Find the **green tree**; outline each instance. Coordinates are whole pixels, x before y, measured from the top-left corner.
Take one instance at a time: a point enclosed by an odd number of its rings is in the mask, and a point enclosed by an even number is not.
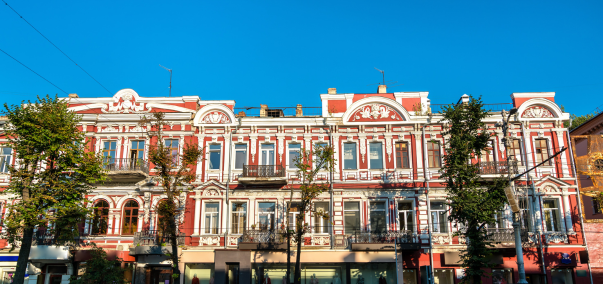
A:
[[[182,192],[186,192],[193,187],[191,184],[196,178],[194,167],[197,165],[197,161],[201,158],[204,151],[195,144],[187,143],[181,146],[167,143],[165,139],[165,130],[168,126],[165,120],[165,114],[161,112],[155,112],[148,117],[144,116],[139,122],[141,126],[150,126],[147,133],[151,141],[149,149],[149,161],[155,166],[156,174],[159,183],[167,197],[167,201],[161,202],[158,210],[163,218],[163,225],[159,234],[162,236],[167,236],[173,252],[167,256],[172,260],[174,283],[180,283],[179,256],[177,252],[178,246],[179,226],[178,217],[180,213],[180,209],[185,204],[179,204],[177,200]],[[182,155],[179,154],[179,147],[182,147]]]
[[[11,180],[4,194],[8,194],[19,201],[7,207],[8,215],[5,220],[4,225],[7,231],[8,240],[14,250],[21,243],[17,267],[14,277],[14,283],[23,284],[35,227],[44,227],[53,234],[56,245],[73,244],[72,240],[79,235],[78,226],[90,212],[83,204],[87,193],[93,188],[93,184],[104,181],[106,174],[103,169],[101,156],[86,150],[86,138],[84,133],[78,130],[80,116],[68,110],[68,101],[46,96],[33,103],[29,101],[20,105],[4,106],[9,125],[5,130],[6,137],[15,154],[16,159],[15,166],[10,167]],[[50,222],[55,226],[47,226]]]
[[[103,248],[97,247],[93,242],[93,247],[90,251],[91,259],[86,262],[84,275],[78,277],[77,275],[72,276],[70,280],[70,284],[124,284],[125,282],[124,274],[125,270],[122,266],[122,260],[118,258],[111,260],[107,259],[107,254]]]
[[[592,113],[587,114],[579,116],[572,114],[570,115],[571,125],[569,120],[562,122],[564,123],[564,127],[570,129],[568,130],[572,130],[580,126],[587,121],[593,118],[601,112],[597,110]],[[565,113],[565,108],[562,104],[560,107],[563,113],[564,111]]]
[[[480,158],[481,153],[488,145],[488,140],[494,135],[488,132],[484,120],[489,116],[488,111],[484,110],[481,98],[476,99],[471,96],[469,102],[465,104],[460,104],[444,107],[443,120],[448,126],[443,134],[450,136],[445,146],[444,164],[441,171],[442,177],[445,181],[450,210],[449,221],[455,221],[461,227],[458,234],[467,240],[467,247],[461,251],[462,266],[466,268],[463,282],[481,283],[481,278],[485,273],[484,268],[493,267],[488,258],[492,255],[493,245],[489,240],[485,226],[495,222],[495,213],[503,209],[506,202],[504,189],[508,182],[502,178],[487,182],[480,178],[478,165],[472,162],[472,158]]]
[[[296,260],[294,278],[294,284],[301,284],[301,264],[300,260],[301,252],[301,246],[303,242],[303,235],[308,232],[309,228],[304,221],[304,217],[312,208],[312,202],[319,195],[329,189],[331,184],[316,180],[320,170],[332,171],[334,164],[334,150],[332,146],[324,146],[316,145],[313,150],[313,153],[309,150],[302,148],[298,157],[295,161],[295,166],[298,168],[297,172],[301,182],[299,190],[301,194],[301,199],[298,205],[299,209],[295,222],[295,230],[292,234],[297,247]],[[329,218],[328,212],[313,212],[314,215],[327,219]]]

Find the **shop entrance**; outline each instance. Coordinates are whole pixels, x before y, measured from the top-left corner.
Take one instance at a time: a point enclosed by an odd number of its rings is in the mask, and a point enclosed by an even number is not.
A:
[[[239,284],[239,263],[226,263],[227,267],[226,284]]]
[[[153,267],[151,270],[151,279],[150,284],[173,284],[172,273],[172,269],[169,267]]]

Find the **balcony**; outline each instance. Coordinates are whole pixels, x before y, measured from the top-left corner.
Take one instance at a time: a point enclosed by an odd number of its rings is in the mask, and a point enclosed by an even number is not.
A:
[[[242,175],[238,179],[239,182],[246,185],[272,185],[279,186],[287,184],[286,172],[283,166],[279,165],[244,165]]]
[[[54,262],[59,263],[69,261],[70,257],[70,248],[77,246],[82,243],[79,236],[73,237],[57,237],[52,233],[45,230],[39,230],[34,233],[29,259],[38,261],[43,260],[46,262]]]
[[[421,245],[418,236],[411,231],[383,231],[379,232],[359,231],[349,237],[349,241],[351,244],[351,249],[354,251],[394,251],[397,244],[397,250],[415,250],[420,249]]]
[[[493,243],[495,247],[501,248],[510,247],[515,247],[515,237],[513,228],[489,228],[485,229],[488,235],[488,240]],[[538,244],[538,239],[537,235],[532,232],[527,231],[524,227],[521,230],[521,237],[522,247],[530,246]],[[459,239],[459,243],[466,244],[465,238],[461,236]]]
[[[169,236],[162,231],[154,230],[145,230],[135,233],[133,241],[134,248],[130,249],[130,255],[155,254],[160,254],[171,253],[172,249],[171,240]],[[177,245],[180,246],[185,244],[185,237],[184,233],[180,233],[177,238]]]
[[[505,175],[509,173],[510,169],[512,174],[517,172],[517,161],[510,161],[508,164],[507,161],[490,161],[486,162],[478,162],[479,170],[480,175]]]
[[[275,230],[245,230],[238,244],[238,249],[259,250],[286,250],[287,246],[286,241],[286,235],[282,233]]]
[[[111,183],[136,183],[145,179],[149,177],[149,162],[141,159],[115,158],[109,158],[105,160],[104,169],[108,171],[109,181]]]

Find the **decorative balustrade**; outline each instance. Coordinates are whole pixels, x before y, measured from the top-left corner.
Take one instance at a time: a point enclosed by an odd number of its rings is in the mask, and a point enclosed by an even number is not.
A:
[[[244,165],[242,177],[264,178],[275,177],[286,177],[286,172],[283,166],[279,165]]]
[[[164,246],[171,245],[171,238],[168,234],[163,231],[155,230],[142,230],[144,231],[134,233],[133,245],[138,246]],[[177,245],[184,245],[185,236],[184,233],[180,233],[177,237]]]
[[[410,231],[405,230],[399,231],[385,231],[357,231],[353,234],[349,236],[348,241],[351,245],[351,250],[395,250],[394,246],[396,245],[400,248],[405,249],[420,249],[420,241],[417,235]]]
[[[117,158],[105,158],[104,163],[104,169],[111,172],[128,171],[141,171],[148,174],[149,172],[149,162],[145,160],[141,159]]]
[[[511,173],[517,173],[517,166],[518,166],[516,161],[509,161],[511,162],[503,161],[491,161],[487,162],[479,162],[478,167],[479,165],[479,170],[480,174],[486,175],[495,174],[508,174],[510,169]]]
[[[34,233],[32,245],[37,246],[76,246],[82,244],[82,239],[78,236],[59,236],[57,237],[55,233],[45,230],[39,230]]]

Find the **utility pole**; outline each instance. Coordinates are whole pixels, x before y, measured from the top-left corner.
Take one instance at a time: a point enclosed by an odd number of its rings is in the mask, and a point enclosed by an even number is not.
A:
[[[517,161],[511,161],[511,157],[509,153],[511,142],[508,136],[508,123],[511,116],[517,112],[517,107],[510,110],[508,116],[505,110],[502,111],[503,122],[504,142],[506,155],[508,179],[509,185],[505,192],[510,202],[513,214],[513,223],[518,270],[519,277],[518,284],[528,284],[525,272],[521,238],[520,211],[516,197],[514,194],[514,180],[512,177],[512,168],[514,169]]]
[[[172,81],[172,69],[169,69],[159,64],[159,66],[160,66],[166,70],[170,73],[170,77],[169,92],[169,97],[171,97]]]

